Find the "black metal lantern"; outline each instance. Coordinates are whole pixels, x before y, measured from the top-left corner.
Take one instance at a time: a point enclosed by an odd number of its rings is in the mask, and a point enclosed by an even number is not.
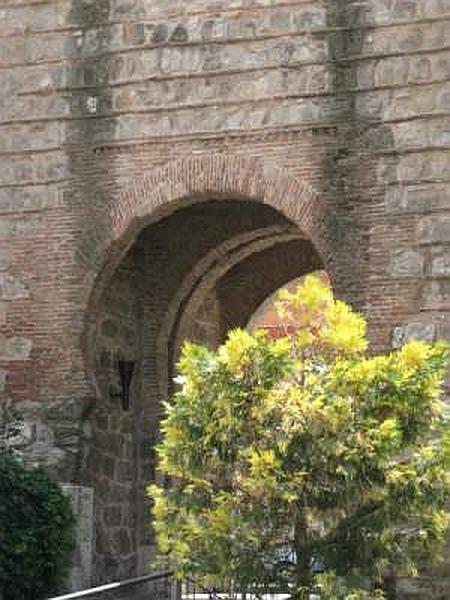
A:
[[[121,391],[117,392],[111,387],[110,394],[111,399],[121,398],[122,409],[125,411],[129,410],[130,402],[130,389],[135,365],[135,361],[119,359],[116,363],[119,375]]]

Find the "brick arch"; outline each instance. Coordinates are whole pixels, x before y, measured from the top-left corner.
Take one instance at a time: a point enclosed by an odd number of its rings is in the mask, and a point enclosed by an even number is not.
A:
[[[157,351],[158,372],[160,377],[159,383],[162,397],[167,396],[167,385],[169,378],[169,364],[173,362],[183,336],[183,329],[187,314],[195,313],[202,302],[218,280],[238,263],[252,254],[284,241],[304,238],[297,228],[287,225],[274,225],[235,236],[224,242],[219,246],[213,248],[195,264],[194,268],[185,276],[169,305],[158,334]],[[168,345],[171,341],[174,345],[172,357]]]
[[[93,324],[91,319],[98,301],[111,277],[139,234],[143,229],[182,208],[196,203],[214,199],[242,200],[258,202],[272,207],[297,226],[303,236],[310,240],[328,272],[332,273],[332,257],[328,247],[325,232],[325,210],[322,200],[309,182],[298,178],[283,169],[268,164],[258,157],[223,156],[217,155],[188,157],[167,164],[144,174],[141,178],[131,181],[107,209],[108,234],[93,258],[94,272],[93,283],[87,299],[85,328],[82,338],[82,345],[88,371],[94,362],[89,346]]]
[[[251,200],[264,203],[271,206],[297,225],[305,236],[309,238],[326,265],[331,260],[323,230],[323,202],[310,183],[293,176],[283,169],[268,164],[260,158],[216,155],[185,158],[155,169],[143,175],[140,179],[131,182],[109,209],[110,237],[111,245],[96,262],[117,264],[138,234],[144,227],[166,216],[178,208],[209,197]]]
[[[158,333],[166,309],[175,312],[194,283],[184,280],[195,267],[211,270],[209,251],[215,249],[214,259],[232,250],[237,260],[245,258],[233,245],[256,237],[255,244],[271,244],[291,236],[309,239],[325,257],[321,202],[309,187],[281,170],[267,167],[260,160],[214,156],[205,158],[192,157],[157,169],[132,182],[119,196],[103,207],[106,226],[96,239],[95,255],[91,256],[94,279],[84,316],[84,332],[79,350],[84,362],[86,384],[97,399],[90,415],[89,435],[80,442],[80,479],[100,491],[101,502],[96,503],[98,530],[95,563],[99,573],[107,572],[108,564],[136,565],[143,547],[152,541],[142,535],[138,524],[146,524],[149,518],[143,494],[144,484],[153,478],[151,461],[142,456],[142,450],[151,448],[159,433],[158,427],[163,393],[159,386],[159,378],[167,379],[159,358]],[[105,291],[117,290],[112,275],[120,277],[122,268],[130,268],[132,278],[142,264],[132,260],[137,256],[148,270],[142,290],[133,291],[138,298],[148,298],[148,304],[133,322],[132,334],[140,328],[138,339],[140,345],[131,410],[121,414],[119,404],[111,402],[108,387],[114,382],[115,370],[108,367],[107,377],[100,379],[102,362],[97,360],[96,336],[103,326],[103,303],[112,301]],[[175,277],[171,286],[165,263],[156,253],[142,251],[146,245],[157,248],[161,241],[158,237],[171,241],[180,230],[183,244],[193,234],[193,256],[178,265],[175,254],[167,254],[168,260],[174,269]],[[117,505],[116,484],[119,480],[123,494],[121,513],[134,515],[136,526],[127,525],[116,546],[108,539],[110,510]],[[208,235],[203,224],[191,230],[189,214],[211,213],[217,216],[221,235]],[[228,259],[203,280],[205,284],[223,274],[234,262]],[[105,347],[113,354],[117,349],[115,345]],[[207,265],[198,264],[205,255]],[[214,211],[214,204],[222,206],[220,211]],[[163,346],[163,362],[168,363]],[[252,244],[250,250],[262,250]],[[128,253],[131,263],[123,260]],[[226,222],[229,215],[233,215],[227,227]],[[120,325],[115,331],[123,332]]]

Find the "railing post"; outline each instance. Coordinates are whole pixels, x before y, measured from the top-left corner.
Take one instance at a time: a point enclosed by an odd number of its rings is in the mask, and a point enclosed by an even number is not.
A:
[[[181,600],[182,596],[182,582],[174,577],[172,578],[171,593],[171,599],[169,600]]]

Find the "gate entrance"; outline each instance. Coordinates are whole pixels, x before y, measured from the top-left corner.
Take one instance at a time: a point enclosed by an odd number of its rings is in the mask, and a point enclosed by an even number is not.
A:
[[[304,210],[310,200],[294,202],[294,195],[286,190],[287,208],[239,194],[235,197],[221,192],[213,195],[204,193],[172,202],[153,219],[127,217],[125,209],[118,216],[123,219],[131,218],[132,237],[123,226],[111,259],[100,274],[92,295],[86,321],[85,346],[87,373],[95,387],[95,405],[86,428],[87,434],[81,460],[80,481],[95,490],[95,530],[94,584],[128,577],[148,572],[154,550],[149,501],[146,496],[146,486],[158,477],[154,447],[158,440],[163,401],[171,397],[177,361],[184,341],[191,340],[215,348],[224,340],[230,328],[247,326],[249,319],[266,298],[289,281],[326,266],[309,236],[291,216],[298,210]],[[128,404],[120,397],[125,365],[132,373]],[[275,188],[269,188],[269,193],[276,197]]]

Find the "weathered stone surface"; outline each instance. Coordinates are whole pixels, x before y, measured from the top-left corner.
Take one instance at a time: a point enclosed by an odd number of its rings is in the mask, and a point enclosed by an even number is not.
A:
[[[12,259],[10,250],[6,248],[0,248],[0,271],[2,271],[6,269],[10,266],[11,262]]]
[[[4,301],[0,301],[0,326],[4,326],[5,325],[8,311],[9,303]]]
[[[419,221],[418,236],[419,241],[424,244],[433,244],[450,242],[450,216],[444,215],[433,216],[425,217]]]
[[[395,138],[395,145],[398,150],[408,150],[426,148],[431,146],[436,149],[439,148],[450,148],[450,121],[447,119],[442,119],[432,130],[426,122],[396,124],[391,127]]]
[[[13,451],[21,453],[32,443],[35,438],[35,432],[33,427],[31,424],[24,421],[12,421],[14,422],[7,423],[5,429],[5,436],[8,449],[15,450]]]
[[[431,264],[431,275],[439,277],[450,277],[450,253],[448,249],[439,250],[433,257]]]
[[[93,409],[93,404],[91,400],[71,399],[65,400],[57,400],[46,403],[45,410],[46,418],[51,421],[80,423]]]
[[[22,184],[51,183],[63,180],[64,176],[67,175],[67,158],[62,152],[52,153],[45,154],[38,154],[34,156],[24,155],[19,157],[13,155],[5,156],[0,164],[0,185],[5,186],[10,186],[16,184],[19,180]]]
[[[374,91],[365,91],[357,94],[355,101],[357,112],[360,116],[390,120],[419,117],[424,114],[439,116],[447,111],[449,104],[450,83],[435,81],[422,85],[416,91],[405,86],[398,90],[382,89]],[[370,74],[370,67],[367,71],[363,71],[360,77],[361,87],[370,89],[370,85],[366,80]]]
[[[68,484],[63,484],[63,489],[70,498],[77,524],[76,535],[76,547],[69,578],[68,586],[70,590],[74,591],[86,589],[91,586],[93,560],[94,532],[94,490],[88,487]]]
[[[308,99],[287,101],[280,101],[274,109],[272,100],[268,98],[265,104],[260,105],[248,103],[243,105],[227,106],[219,113],[214,105],[204,107],[180,109],[170,115],[160,114],[158,110],[153,114],[143,114],[138,121],[133,114],[121,115],[114,119],[109,121],[110,125],[115,127],[115,140],[120,141],[140,136],[153,137],[161,137],[177,134],[192,134],[199,131],[199,123],[203,133],[211,133],[219,131],[235,130],[244,127],[255,129],[264,127],[293,126],[299,123],[317,123],[326,118],[329,111],[331,115],[335,107],[326,100],[320,100],[313,101]],[[93,142],[98,143],[106,142],[110,137],[106,120],[102,123],[106,127],[93,132]],[[67,141],[76,144],[81,143],[83,139],[83,132],[68,128],[66,133]]]
[[[21,298],[25,298],[29,296],[29,292],[26,285],[23,284],[19,279],[8,273],[0,273],[0,300],[12,300]]]
[[[7,381],[7,377],[8,375],[7,371],[2,369],[1,371],[0,369],[0,394],[4,392],[6,388]]]
[[[0,10],[0,21],[2,24],[2,31],[6,33],[20,33],[30,29],[37,31],[51,28],[56,23],[56,6],[53,2],[52,4],[39,4],[31,11],[28,6],[12,5],[8,7]]]
[[[106,336],[112,338],[116,337],[118,333],[119,327],[119,323],[111,319],[106,319],[102,322],[101,327],[101,333]]]
[[[439,310],[446,311],[450,309],[450,279],[440,279],[429,282],[427,282],[423,289],[422,302],[422,309],[431,310]]]
[[[27,401],[14,403],[15,411],[22,425],[19,438],[16,445],[25,461],[32,464],[46,467],[54,477],[60,480],[65,480],[73,477],[80,458],[82,439],[86,434],[83,421],[87,418],[89,404],[81,401],[59,400],[51,403]]]
[[[435,578],[428,576],[429,577],[401,578],[397,584],[397,594],[398,600],[422,600],[426,599],[439,600],[445,600],[449,597],[450,589],[450,580],[447,578]]]
[[[450,342],[450,321],[444,316],[439,319],[436,323],[437,331],[437,339],[440,339],[445,340]]]
[[[0,358],[6,360],[29,360],[33,345],[32,340],[20,337],[13,337],[9,338],[5,337],[0,337]]]
[[[436,326],[434,323],[420,322],[414,322],[394,328],[392,339],[392,348],[400,348],[405,343],[414,339],[430,342],[434,342],[436,335]]]
[[[189,107],[195,105],[200,107],[206,103],[218,103],[226,90],[229,95],[229,99],[235,102],[270,99],[276,96],[294,95],[300,97],[331,90],[331,77],[329,72],[319,65],[313,65],[307,68],[294,71],[284,72],[277,70],[266,73],[255,72],[225,75],[197,80],[172,79],[168,81],[154,81],[150,86],[144,83],[123,86],[112,89],[112,104],[115,111],[154,109]]]
[[[446,186],[441,184],[429,184],[431,185],[406,186],[399,185],[391,187],[386,193],[385,200],[386,212],[395,214],[402,213],[404,214],[419,213],[442,210],[450,210],[450,186]],[[426,219],[421,225],[421,229],[426,230],[431,227]],[[429,236],[429,232],[425,232],[421,235]]]
[[[389,268],[389,272],[392,276],[399,277],[416,277],[422,275],[424,267],[424,259],[422,253],[409,249],[398,249],[392,253]]]
[[[425,158],[419,155],[413,154],[401,157],[397,162],[393,171],[380,169],[380,179],[385,182],[392,183],[399,182],[403,183],[442,180],[448,179],[450,175],[450,165],[447,152],[435,152]]]
[[[0,146],[3,152],[8,153],[31,150],[40,150],[54,148],[58,148],[60,143],[60,124],[58,121],[50,122],[45,122],[5,126],[0,128]]]
[[[32,216],[32,217],[21,219],[9,219],[5,218],[0,220],[0,240],[4,239],[34,237],[42,230],[43,224],[42,220],[38,217]]]

